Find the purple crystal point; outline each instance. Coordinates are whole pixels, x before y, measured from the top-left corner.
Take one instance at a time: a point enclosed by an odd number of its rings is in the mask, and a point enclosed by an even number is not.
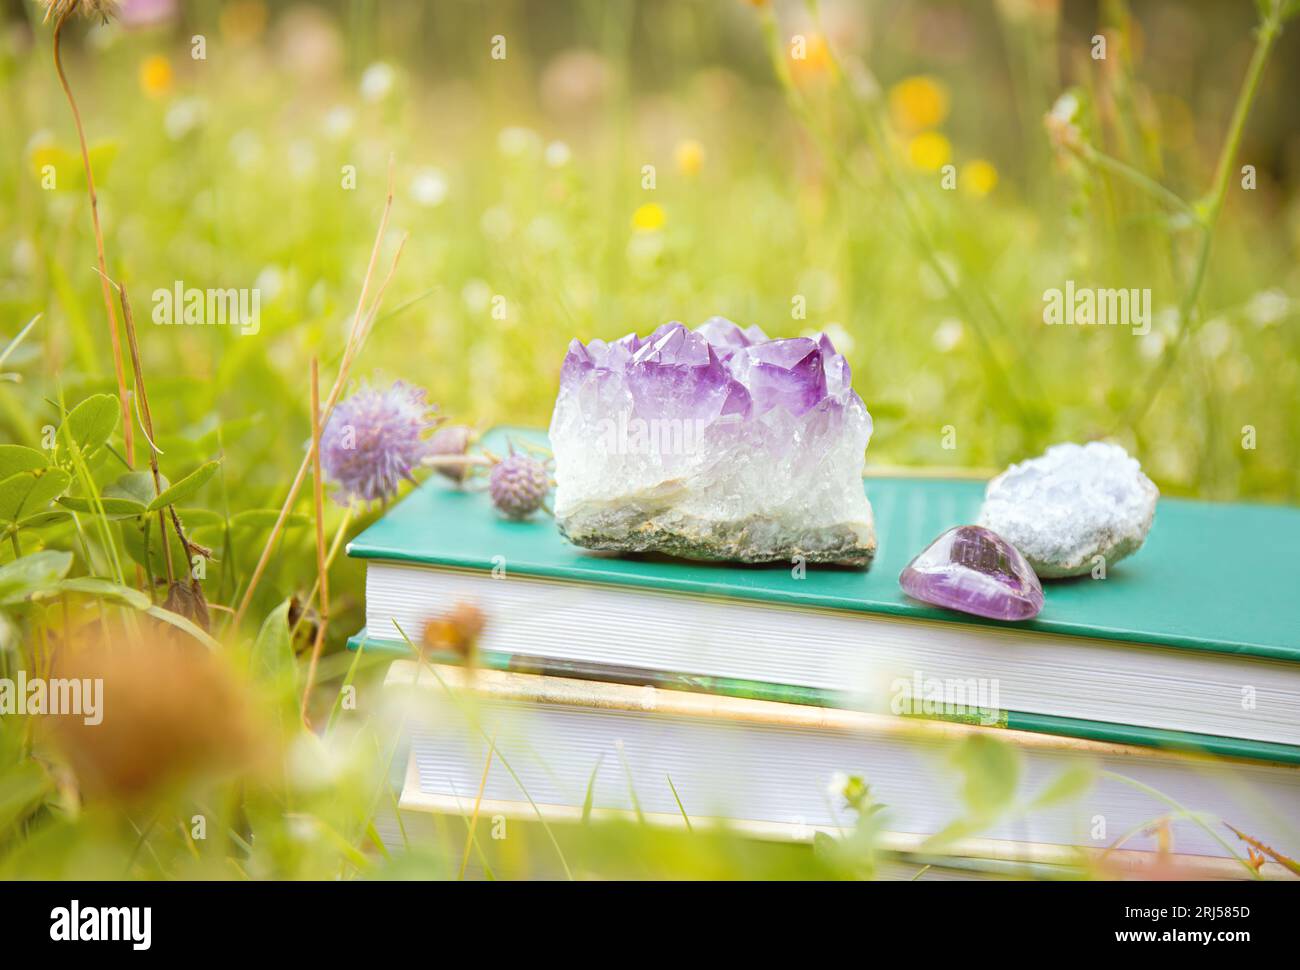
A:
[[[808,337],[775,340],[749,347],[737,353],[731,364],[734,373],[749,387],[757,408],[764,412],[780,406],[794,416],[801,416],[827,397],[827,384],[821,350],[817,342]]]
[[[634,363],[651,363],[670,365],[701,366],[710,363],[709,342],[702,336],[692,332],[679,322],[670,322],[660,326],[651,335],[634,353],[632,359]]]
[[[632,355],[626,369],[627,383],[636,413],[648,419],[695,419],[712,420],[724,414],[748,415],[750,404],[749,393],[730,373],[706,338],[677,322],[660,326]]]
[[[736,351],[755,344],[766,342],[768,338],[764,331],[755,324],[743,329],[733,322],[723,317],[716,316],[708,319],[696,329],[714,348],[722,360],[727,361]]]
[[[910,562],[899,576],[900,586],[907,595],[924,602],[984,617],[1001,620],[1023,620],[1039,614],[1044,602],[1042,587],[1035,573],[1015,547],[988,529],[978,526],[961,526],[946,531]]]
[[[572,384],[576,383],[596,366],[596,357],[598,352],[603,349],[603,345],[598,347],[602,342],[593,340],[591,349],[584,345],[576,338],[570,342],[568,350],[561,367],[561,382],[567,384]]]

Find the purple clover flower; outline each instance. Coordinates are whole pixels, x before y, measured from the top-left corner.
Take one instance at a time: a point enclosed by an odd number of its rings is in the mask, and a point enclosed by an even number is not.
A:
[[[395,495],[402,479],[413,481],[412,470],[427,455],[429,446],[424,434],[435,425],[424,390],[397,380],[387,391],[365,386],[335,407],[321,435],[321,459],[325,474],[341,486],[334,499],[343,505],[356,498],[366,502],[385,501]]]

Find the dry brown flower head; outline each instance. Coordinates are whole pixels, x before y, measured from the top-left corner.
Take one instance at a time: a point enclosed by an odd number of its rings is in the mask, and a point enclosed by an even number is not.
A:
[[[79,12],[89,18],[98,18],[105,22],[117,16],[119,8],[119,0],[39,0],[45,8],[44,22],[60,22]]]
[[[74,714],[44,718],[51,737],[73,770],[83,794],[131,802],[194,781],[211,780],[255,767],[265,736],[249,700],[250,693],[220,655],[189,639],[180,640],[152,631],[139,641],[95,639],[61,648],[54,658],[50,678],[102,679],[101,720],[93,724]]]
[[[428,622],[425,627],[423,637],[423,646],[430,650],[456,653],[473,662],[477,641],[486,623],[485,615],[473,603],[456,603],[449,612]]]

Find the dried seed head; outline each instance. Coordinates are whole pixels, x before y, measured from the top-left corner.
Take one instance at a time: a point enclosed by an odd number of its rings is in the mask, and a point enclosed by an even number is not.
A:
[[[430,650],[457,653],[470,662],[474,662],[477,640],[487,622],[484,615],[473,603],[457,603],[446,615],[432,619],[426,624],[423,635],[423,646]]]
[[[296,631],[292,646],[295,654],[301,653],[312,646],[320,619],[319,613],[310,601],[295,593],[290,598],[287,620],[290,631]]]
[[[493,467],[489,477],[489,494],[494,505],[507,518],[519,520],[524,519],[543,506],[545,499],[550,487],[550,476],[545,464],[529,455],[512,453]]]
[[[1059,97],[1043,120],[1050,142],[1058,152],[1075,152],[1081,147],[1083,140],[1079,125],[1081,113],[1081,107],[1077,96],[1070,91]]]
[[[90,18],[99,18],[105,23],[118,15],[120,5],[118,0],[39,0],[45,7],[44,22],[58,22],[78,13]]]
[[[52,676],[82,683],[101,683],[97,724],[71,714],[41,719],[74,772],[83,793],[128,801],[155,795],[174,786],[252,771],[264,752],[264,731],[249,700],[250,691],[222,656],[188,640],[180,641],[153,633],[140,641],[93,641],[60,649],[53,662]]]
[[[205,598],[198,584],[178,580],[171,583],[164,604],[164,608],[187,618],[206,631],[210,629],[210,617]]]
[[[449,425],[437,430],[428,440],[428,454],[433,457],[442,456],[464,456],[475,439],[473,429],[463,425]],[[469,465],[435,465],[435,470],[441,475],[458,484],[464,482],[470,470]]]

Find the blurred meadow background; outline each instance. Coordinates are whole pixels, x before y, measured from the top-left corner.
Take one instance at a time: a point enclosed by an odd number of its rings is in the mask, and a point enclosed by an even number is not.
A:
[[[237,671],[189,669],[176,674],[204,702],[154,710],[135,736],[118,739],[147,763],[158,734],[182,739],[157,759],[180,767],[243,748],[269,710],[294,790],[232,796],[207,807],[224,820],[223,848],[207,850],[188,835],[189,802],[133,762],[101,814],[77,771],[77,740],[49,762],[31,725],[2,729],[0,871],[7,875],[327,876],[375,871],[373,815],[387,796],[383,724],[344,732],[338,685],[356,675],[341,643],[362,624],[362,570],[338,555],[318,695],[311,701],[344,738],[331,745],[297,728],[317,572],[310,486],[302,491],[238,625],[233,617],[312,437],[309,361],[328,389],[345,354],[391,172],[394,197],[371,297],[404,235],[407,241],[347,389],[400,379],[424,388],[445,416],[485,429],[496,423],[545,426],[567,343],[722,315],[778,337],[825,330],[853,365],[854,383],[877,421],[867,463],[994,471],[1051,443],[1108,436],[1126,446],[1168,496],[1295,503],[1300,492],[1300,35],[1290,2],[742,2],[742,0],[262,3],[261,0],[125,0],[118,16],[68,20],[61,55],[85,125],[110,276],[129,289],[162,471],[174,482],[220,461],[175,502],[195,541],[214,550],[202,581],[208,616],[167,597],[219,640],[253,644]],[[31,0],[0,1],[0,442],[56,453],[69,410],[92,394],[117,396],[107,318],[76,130],[52,58],[52,26]],[[95,497],[126,473],[148,469],[145,441],[127,464],[120,422],[84,461],[67,455],[64,490],[80,506],[17,504],[6,521],[0,568],[46,550],[72,553],[66,563],[12,573],[0,606],[7,670],[16,656],[46,660],[65,638],[143,606],[124,591],[157,554],[114,532],[131,508],[96,508]],[[695,875],[865,875],[863,861],[762,852],[615,827],[569,848],[595,865],[647,858],[638,839]],[[1151,289],[1152,327],[1046,327],[1043,291],[1067,285]],[[257,333],[232,327],[154,325],[150,294],[185,287],[256,289],[261,295]],[[209,677],[237,697],[271,697],[211,736],[191,723],[213,703]],[[325,536],[348,538],[381,512],[326,505]],[[388,874],[455,875],[461,858],[382,860]]]

